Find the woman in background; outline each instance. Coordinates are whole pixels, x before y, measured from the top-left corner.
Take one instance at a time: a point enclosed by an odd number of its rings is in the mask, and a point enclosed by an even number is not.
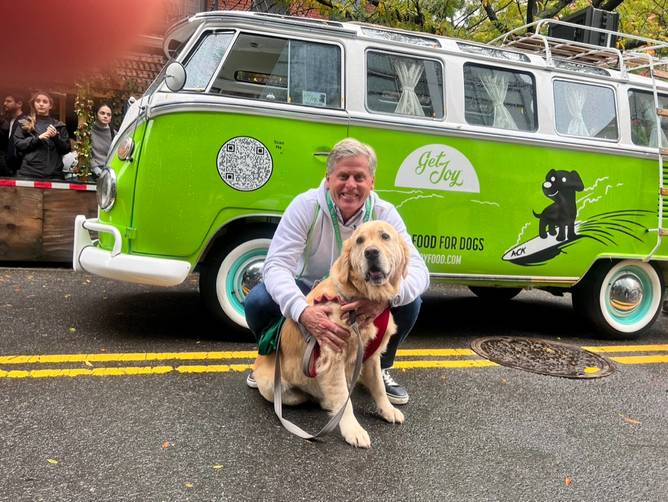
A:
[[[14,139],[16,150],[23,157],[17,176],[22,177],[41,179],[64,179],[62,156],[70,150],[70,143],[65,124],[50,116],[50,112],[53,107],[53,100],[48,93],[40,91],[33,95],[29,102],[30,108],[30,114],[19,121],[20,127],[16,128]]]
[[[110,148],[111,143],[116,132],[111,126],[112,116],[112,109],[106,104],[102,104],[97,109],[95,117],[96,118],[91,130],[91,141],[92,145],[91,162],[91,172],[97,177],[105,166],[106,159]]]

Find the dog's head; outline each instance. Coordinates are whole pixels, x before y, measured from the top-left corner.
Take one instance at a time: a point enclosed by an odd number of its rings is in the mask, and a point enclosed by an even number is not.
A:
[[[345,289],[350,293],[354,290],[354,296],[362,296],[376,301],[389,300],[398,293],[402,278],[406,276],[410,252],[408,245],[393,226],[383,221],[370,221],[358,227],[351,237],[344,242],[341,256],[337,259],[332,268],[331,275]]]
[[[546,196],[551,199],[557,199],[560,193],[563,195],[568,192],[582,191],[584,187],[583,183],[579,175],[576,171],[567,171],[559,170],[559,171],[552,169],[547,174],[543,186],[543,191]]]

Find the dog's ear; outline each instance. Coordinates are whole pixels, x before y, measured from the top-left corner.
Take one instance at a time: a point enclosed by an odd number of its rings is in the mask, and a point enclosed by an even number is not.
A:
[[[348,284],[350,277],[350,266],[351,238],[343,242],[343,248],[340,256],[335,260],[331,271],[333,276],[342,284]]]
[[[410,247],[400,235],[397,235],[399,250],[399,258],[396,264],[396,269],[393,275],[390,279],[391,284],[395,287],[398,287],[401,278],[407,277],[408,273],[408,265],[410,258]]]
[[[548,180],[552,177],[556,177],[556,171],[553,169],[552,169],[546,174],[545,179]]]
[[[576,191],[582,191],[584,188],[584,186],[580,176],[577,171],[573,170],[570,175],[571,180],[571,184]]]

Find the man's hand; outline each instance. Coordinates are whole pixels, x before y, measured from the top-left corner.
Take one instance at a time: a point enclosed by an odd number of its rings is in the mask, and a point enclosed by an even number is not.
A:
[[[344,304],[341,308],[343,312],[348,312],[355,311],[356,319],[361,328],[374,321],[384,310],[390,307],[389,302],[374,302],[366,299],[363,299]]]
[[[311,335],[315,337],[319,344],[328,346],[337,352],[341,352],[346,342],[350,335],[349,331],[330,320],[329,316],[332,312],[332,308],[325,305],[314,305],[306,308],[302,313],[299,319],[299,323],[303,325]]]

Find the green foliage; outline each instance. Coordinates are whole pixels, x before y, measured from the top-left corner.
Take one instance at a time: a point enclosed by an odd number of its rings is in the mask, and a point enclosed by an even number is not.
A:
[[[74,172],[81,179],[86,179],[91,175],[90,164],[92,153],[91,128],[94,121],[94,103],[91,94],[90,86],[86,85],[77,85],[77,92],[74,106],[78,121],[77,129],[75,132],[76,141],[74,149],[77,154],[77,162]]]
[[[526,24],[527,14],[527,0],[334,0],[304,0],[297,14],[316,9],[325,17],[338,20],[359,21],[485,42],[497,37],[505,32]],[[561,18],[590,5],[606,9],[615,6],[614,10],[620,13],[621,24],[620,31],[652,38],[668,39],[668,0],[535,0],[534,20],[549,17]]]

